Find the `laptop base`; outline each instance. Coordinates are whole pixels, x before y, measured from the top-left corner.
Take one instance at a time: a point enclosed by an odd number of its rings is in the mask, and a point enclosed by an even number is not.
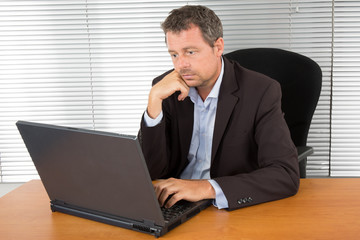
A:
[[[154,237],[159,237],[163,235],[161,227],[150,227],[143,225],[139,223],[132,223],[128,222],[131,220],[124,221],[117,217],[107,216],[105,215],[107,214],[101,214],[101,215],[82,210],[78,210],[74,208],[60,205],[57,204],[52,202],[51,204],[51,208],[52,212],[59,212],[79,217],[99,222],[111,225],[128,229],[133,230],[144,233],[150,234],[156,236]]]

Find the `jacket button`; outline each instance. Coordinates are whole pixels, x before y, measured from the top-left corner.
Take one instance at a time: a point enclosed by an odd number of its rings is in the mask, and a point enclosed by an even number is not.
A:
[[[242,198],[237,201],[237,202],[239,205],[247,203],[250,203],[254,200],[250,197],[245,198],[247,197],[243,198]]]

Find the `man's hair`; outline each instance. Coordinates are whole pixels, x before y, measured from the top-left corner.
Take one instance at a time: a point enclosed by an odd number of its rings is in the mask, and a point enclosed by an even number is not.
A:
[[[214,43],[218,38],[223,37],[223,31],[222,24],[220,20],[216,14],[210,9],[204,6],[199,6],[187,5],[177,9],[172,10],[169,15],[161,25],[162,28],[165,34],[168,32],[180,33],[182,31],[190,29],[194,25],[198,26],[202,33],[204,39],[212,48],[214,45]],[[165,39],[166,42],[166,36]]]

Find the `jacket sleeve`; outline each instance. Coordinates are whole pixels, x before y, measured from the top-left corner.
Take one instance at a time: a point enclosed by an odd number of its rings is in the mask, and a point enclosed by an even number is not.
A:
[[[167,105],[163,101],[163,117],[161,121],[158,125],[151,127],[146,126],[143,114],[140,125],[140,129],[138,133],[138,137],[149,172],[152,179],[159,179],[169,177],[170,161],[170,145],[168,133],[172,131],[168,129],[171,124],[170,122],[169,111]],[[153,80],[152,85],[154,85],[158,82],[169,73],[173,70],[170,70],[159,76]]]
[[[279,199],[291,196],[297,193],[299,185],[299,173],[297,156],[297,152],[292,140],[281,110],[281,92],[280,85],[276,82],[272,82],[268,87],[262,96],[257,108],[254,120],[254,130],[253,135],[257,150],[257,168],[253,171],[215,178],[222,189],[229,203],[229,210],[231,210]],[[236,154],[232,157],[236,158]]]
[[[164,117],[159,124],[153,127],[147,127],[144,121],[144,115],[141,121],[141,126],[138,135],[145,159],[150,175],[153,180],[163,178],[165,177],[168,171],[168,153],[166,141],[165,130],[165,125],[166,125]]]

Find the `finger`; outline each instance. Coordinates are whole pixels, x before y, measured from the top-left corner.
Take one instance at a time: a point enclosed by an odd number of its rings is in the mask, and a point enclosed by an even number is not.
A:
[[[167,189],[164,189],[159,196],[158,199],[160,206],[164,206],[165,203],[168,198],[171,194]]]
[[[163,185],[165,184],[163,183],[159,182],[161,183],[154,184],[154,189],[157,199],[159,199],[160,195],[161,195],[163,190],[165,187]]]
[[[189,90],[190,89],[188,85],[186,83],[182,78],[180,74],[175,70],[174,71],[170,73],[172,77],[172,78],[176,79],[178,84],[178,88],[177,91],[180,91],[180,95],[178,96],[178,100],[181,101],[182,101],[188,96]]]
[[[168,200],[165,205],[165,208],[169,208],[173,206],[176,203],[181,200],[182,200],[182,196],[181,198],[180,193],[175,193],[177,194],[173,194]]]
[[[180,93],[177,100],[182,101],[188,96],[190,88],[189,87],[181,77],[178,78],[178,84],[179,82],[178,89],[176,90],[180,91]]]
[[[180,93],[178,97],[178,101],[184,101],[187,96],[188,96],[189,92],[189,88],[182,88],[184,89],[180,89]]]
[[[172,189],[171,190],[171,185],[172,185],[171,181],[167,180],[165,180],[158,184],[156,184],[155,189],[156,196],[159,202],[160,206],[163,206],[166,201],[170,195],[174,193]]]

